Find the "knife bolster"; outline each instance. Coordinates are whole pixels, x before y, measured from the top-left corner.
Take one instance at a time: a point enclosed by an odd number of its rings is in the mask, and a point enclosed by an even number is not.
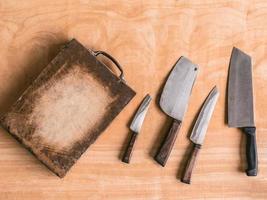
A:
[[[242,130],[244,133],[252,135],[255,135],[256,131],[256,127],[243,127]]]

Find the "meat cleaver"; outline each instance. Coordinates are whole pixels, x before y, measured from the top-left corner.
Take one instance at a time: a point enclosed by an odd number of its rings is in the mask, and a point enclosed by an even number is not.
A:
[[[160,165],[165,166],[174,144],[179,130],[185,113],[186,112],[188,103],[192,88],[194,84],[196,77],[198,69],[197,65],[192,63],[190,60],[182,56],[175,65],[168,78],[163,90],[160,100],[160,106],[163,111],[169,116],[173,119],[172,125],[169,131],[158,152],[155,157],[155,159]]]
[[[230,63],[229,73],[228,88],[228,123],[229,127],[234,127],[239,128],[246,134],[247,140],[246,148],[247,168],[246,172],[248,176],[257,176],[258,166],[256,140],[256,129],[254,119],[253,96],[252,76],[252,72],[251,57],[240,50],[234,47],[232,53]]]

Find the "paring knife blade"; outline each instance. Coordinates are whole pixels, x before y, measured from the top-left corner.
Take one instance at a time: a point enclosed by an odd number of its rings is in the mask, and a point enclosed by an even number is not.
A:
[[[219,93],[217,87],[215,86],[211,91],[205,101],[198,115],[198,117],[195,123],[191,134],[190,139],[194,144],[194,148],[191,155],[189,160],[188,161],[185,171],[181,180],[181,181],[190,185],[192,172],[196,161],[197,156],[202,144],[203,144],[206,133],[208,126],[210,120],[219,96]]]
[[[130,163],[130,161],[132,154],[133,149],[137,136],[141,129],[141,127],[144,121],[144,119],[148,110],[151,100],[152,99],[148,93],[145,98],[144,98],[137,111],[135,114],[135,115],[130,126],[130,130],[132,131],[131,136],[131,138],[129,142],[123,157],[122,160],[122,161],[126,163]]]
[[[197,65],[192,63],[190,60],[182,56],[178,61],[175,66],[172,70],[164,87],[161,97],[160,102],[160,106],[166,114],[174,119],[170,130],[162,144],[155,158],[156,161],[164,167],[166,163],[170,154],[178,133],[178,129],[179,129],[185,113],[186,112],[189,99],[196,77],[198,69]]]
[[[133,132],[138,133],[139,133],[142,125],[150,103],[152,98],[151,98],[149,94],[147,94],[145,98],[144,98],[135,115],[130,126],[130,128]]]
[[[251,57],[243,52],[240,49],[233,47],[230,63],[228,89],[228,123],[229,127],[240,127],[247,137],[246,154],[248,167],[246,171],[248,176],[256,176],[257,174],[258,166],[256,140],[256,129],[254,119],[253,96],[252,73]]]

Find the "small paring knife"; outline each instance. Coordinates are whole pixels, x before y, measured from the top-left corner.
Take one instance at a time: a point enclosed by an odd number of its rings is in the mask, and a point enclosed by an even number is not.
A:
[[[161,166],[165,166],[174,144],[183,120],[184,115],[187,109],[189,99],[196,77],[198,70],[198,66],[185,57],[180,57],[175,66],[172,70],[165,84],[160,100],[160,106],[163,111],[169,116],[173,119],[172,125],[161,146],[155,157],[155,159]]]
[[[252,72],[251,57],[240,50],[240,49],[233,47],[230,63],[229,73],[228,88],[228,126],[233,127],[240,128],[247,138],[246,151],[247,164],[247,168],[246,172],[247,176],[257,176],[258,168],[257,148],[256,143],[256,129],[254,119],[253,93],[252,76]]]
[[[145,98],[143,100],[138,109],[130,126],[131,133],[132,135],[122,159],[122,161],[126,163],[130,163],[130,158],[131,160],[132,153],[137,136],[140,131],[149,106],[152,98],[151,98],[149,94],[147,94]]]
[[[217,87],[215,86],[211,91],[205,101],[203,105],[196,121],[193,128],[190,138],[194,145],[194,147],[190,157],[188,161],[182,178],[181,181],[187,184],[191,184],[191,177],[197,157],[197,156],[202,145],[203,144],[206,133],[208,126],[210,120],[219,95],[219,93]]]

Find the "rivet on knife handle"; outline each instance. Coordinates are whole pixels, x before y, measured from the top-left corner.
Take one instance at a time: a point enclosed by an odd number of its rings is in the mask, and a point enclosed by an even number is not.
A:
[[[167,136],[164,141],[155,158],[155,159],[160,165],[165,166],[166,163],[170,154],[174,144],[179,131],[181,125],[181,121],[174,119],[171,127]]]

